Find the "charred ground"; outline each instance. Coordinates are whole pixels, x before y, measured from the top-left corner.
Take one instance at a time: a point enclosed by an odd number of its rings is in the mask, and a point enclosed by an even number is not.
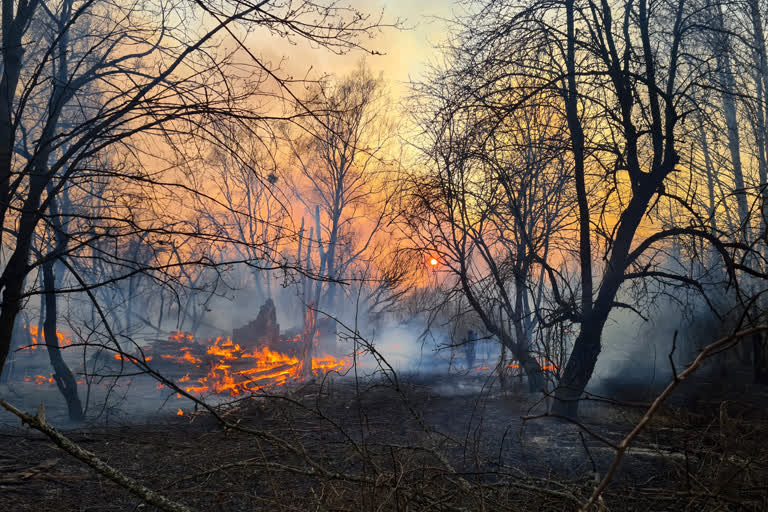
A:
[[[606,442],[619,443],[645,410],[594,399],[584,403],[580,424],[550,418],[524,419],[542,409],[528,395],[488,388],[488,380],[474,376],[431,378],[429,382],[410,378],[398,384],[343,379],[305,384],[281,396],[251,398],[220,408],[221,416],[252,433],[225,428],[207,412],[180,416],[160,415],[116,426],[93,426],[64,432],[69,438],[152,489],[198,510],[576,510],[588,497],[616,454]],[[685,405],[685,389],[673,404],[662,410],[636,442],[604,496],[603,505],[615,510],[764,510],[768,502],[768,456],[762,448],[768,425],[765,391],[751,394],[750,402],[725,395],[697,401],[695,412]],[[6,509],[23,511],[72,510],[128,510],[147,507],[132,495],[95,473],[79,461],[62,453],[40,434],[5,422],[0,433],[7,448],[0,457],[0,488]]]

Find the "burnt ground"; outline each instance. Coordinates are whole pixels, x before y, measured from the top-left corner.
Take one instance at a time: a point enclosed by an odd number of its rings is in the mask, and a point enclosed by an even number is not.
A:
[[[589,433],[617,443],[639,419],[645,409],[594,401],[582,404],[581,426],[549,418],[523,421],[522,417],[541,410],[527,394],[487,389],[484,379],[465,376],[407,380],[397,387],[371,381],[357,384],[350,378],[304,385],[281,396],[255,398],[220,407],[219,412],[235,428],[226,428],[206,411],[179,416],[165,413],[116,425],[95,425],[61,430],[72,440],[145,485],[200,511],[305,510],[576,510],[587,498],[613,459],[614,450]],[[748,401],[739,396],[697,399],[695,409],[681,406],[681,400],[663,409],[637,441],[606,493],[601,507],[614,510],[768,510],[768,414],[763,406],[764,390],[751,390]],[[5,422],[0,429],[0,510],[29,511],[95,511],[154,510],[76,459],[60,451],[43,434]]]

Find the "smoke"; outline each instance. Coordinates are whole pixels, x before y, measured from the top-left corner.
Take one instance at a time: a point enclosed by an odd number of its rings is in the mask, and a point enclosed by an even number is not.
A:
[[[453,331],[448,327],[427,329],[427,319],[417,315],[406,321],[398,321],[394,315],[366,315],[353,301],[341,299],[335,311],[325,311],[320,316],[328,315],[338,319],[337,356],[350,356],[357,350],[358,376],[370,377],[391,367],[399,376],[430,383],[436,393],[463,395],[481,391],[498,361],[500,346],[494,338],[475,342],[474,359],[472,365],[463,347],[451,348]],[[594,393],[629,400],[647,400],[672,377],[669,358],[674,332],[678,331],[673,359],[680,369],[706,340],[702,334],[709,334],[714,340],[713,328],[717,319],[708,312],[703,300],[691,300],[684,309],[682,297],[661,298],[648,308],[647,320],[626,309],[614,309],[602,337],[603,349],[588,390]],[[125,377],[114,384],[113,379],[106,378],[91,385],[89,405],[91,411],[100,411],[99,419],[115,422],[175,413],[179,409],[190,411],[192,405],[147,377]],[[208,301],[196,337],[197,341],[231,335],[232,330],[254,320],[265,299],[264,293],[251,288],[221,293]],[[33,357],[20,358],[10,383],[0,387],[0,395],[27,408],[36,408],[41,401],[62,419],[67,415],[64,404],[54,385],[47,383],[39,385],[23,378],[49,377],[52,370],[42,346]],[[281,333],[301,330],[304,306],[298,298],[294,287],[274,287],[272,293]],[[64,350],[65,358],[74,372],[82,371],[83,358],[82,349],[75,348]],[[164,336],[155,330],[147,329],[132,337],[141,344]],[[90,369],[110,369],[94,367],[93,348],[86,353]],[[172,318],[165,325],[167,334],[176,330],[177,325]],[[214,402],[232,399],[208,394],[206,398]],[[358,329],[358,336],[353,336],[347,329]],[[82,399],[86,390],[84,385],[80,389]]]
[[[653,316],[645,320],[627,310],[615,310],[611,315],[604,329],[602,339],[602,351],[587,390],[593,393],[618,399],[640,401],[649,398],[656,388],[671,375],[667,355],[671,348],[672,336],[676,328],[672,318],[666,317],[662,314]]]
[[[728,329],[726,322],[711,310],[710,305],[700,296],[685,290],[666,290],[665,294],[659,296],[646,308],[644,319],[628,309],[614,309],[603,332],[601,353],[588,388],[591,392],[619,399],[634,400],[647,400],[653,397],[675,377],[673,372],[680,372],[696,357],[698,350],[726,333]],[[700,374],[708,374],[717,363],[714,359]],[[723,299],[719,309],[726,310],[727,300]]]
[[[351,352],[355,345],[363,347],[369,345],[397,372],[413,374],[432,373],[440,369],[447,370],[448,362],[443,353],[438,350],[435,338],[430,334],[425,335],[425,327],[416,323],[400,323],[390,322],[379,328],[368,329],[368,333],[361,333],[363,339],[356,341],[353,337],[341,335],[340,345],[343,352]],[[361,368],[369,372],[378,368],[378,364],[371,354],[366,354],[361,361]]]

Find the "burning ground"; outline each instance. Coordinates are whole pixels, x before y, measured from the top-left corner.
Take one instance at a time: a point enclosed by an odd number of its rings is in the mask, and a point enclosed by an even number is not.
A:
[[[171,332],[166,339],[147,339],[129,349],[115,345],[82,345],[79,353],[72,344],[70,336],[57,331],[58,345],[78,377],[77,385],[87,385],[87,402],[93,392],[104,397],[101,404],[108,407],[109,395],[117,388],[136,387],[143,400],[158,400],[158,395],[147,389],[151,385],[163,395],[163,405],[174,398],[187,405],[189,401],[182,396],[212,399],[219,402],[228,398],[258,393],[301,382],[310,377],[323,377],[327,372],[345,373],[351,365],[351,358],[342,354],[336,343],[336,330],[329,331],[330,322],[318,321],[309,312],[303,329],[281,333],[276,317],[274,303],[270,300],[263,305],[254,321],[233,331],[233,335],[197,340],[192,334],[179,331]],[[50,372],[43,332],[36,325],[22,326],[28,342],[17,350],[6,378],[9,388],[16,396],[28,399],[39,392],[53,391],[56,387],[54,376]]]
[[[220,337],[200,343],[189,333],[174,332],[169,336],[168,340],[154,343],[140,353],[130,356],[115,354],[116,360],[131,359],[149,363],[154,360],[159,360],[154,366],[167,377],[176,377],[179,384],[186,392],[200,394],[214,393],[220,395],[237,396],[286,385],[289,381],[302,381],[301,363],[297,354],[301,339],[300,335],[278,342],[284,347],[282,352],[266,346],[253,347],[249,350],[232,341],[229,337]],[[320,376],[329,371],[344,371],[350,364],[347,358],[326,354],[312,357],[312,375]]]

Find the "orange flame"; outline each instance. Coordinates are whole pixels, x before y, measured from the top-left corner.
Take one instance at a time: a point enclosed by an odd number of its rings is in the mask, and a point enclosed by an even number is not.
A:
[[[30,335],[31,342],[29,346],[22,348],[25,350],[36,350],[40,346],[45,346],[45,331],[34,324],[30,324],[27,328]],[[57,330],[56,333],[57,340],[60,347],[65,347],[72,344],[72,340],[63,333]]]
[[[203,344],[197,342],[192,334],[175,331],[167,337],[172,346],[165,345],[160,354],[151,352],[157,347],[147,348],[147,354],[133,355],[125,353],[113,353],[114,360],[136,363],[140,361],[149,362],[154,357],[168,363],[188,368],[178,382],[186,392],[199,394],[209,392],[234,396],[251,393],[301,380],[303,376],[299,357],[280,352],[266,347],[247,349],[235,343],[228,337],[218,337]],[[322,354],[311,359],[311,372],[315,375],[347,369],[351,363],[347,358],[338,358],[328,354]],[[37,325],[29,325],[29,331],[33,341],[27,349],[36,350],[39,345],[44,345],[43,334]],[[38,375],[25,377],[24,381],[42,385],[55,383],[52,373],[50,376]],[[57,336],[60,346],[71,345],[71,339],[58,331]],[[305,335],[299,334],[280,343],[301,344]],[[319,334],[315,328],[311,341],[315,347],[319,345]],[[165,385],[158,383],[155,388],[163,389]]]
[[[203,393],[210,392],[235,396],[256,392],[262,389],[285,385],[289,382],[301,379],[299,358],[264,347],[247,350],[227,337],[218,337],[209,342],[207,346],[202,346],[196,342],[191,334],[177,331],[169,335],[169,341],[183,345],[175,349],[176,353],[168,353],[160,354],[160,358],[171,363],[199,368],[210,367],[205,375],[193,380],[188,371],[178,382],[187,384],[182,388],[189,393]],[[323,355],[312,359],[312,373],[317,375],[346,368],[350,364],[347,360],[329,355]],[[301,335],[285,341],[292,342],[301,342]],[[317,344],[317,332],[312,343]]]
[[[554,364],[546,364],[542,361],[539,361],[539,364],[542,371],[557,371],[558,367]],[[520,367],[519,363],[515,362],[506,365],[505,368],[515,369],[519,369]],[[482,366],[477,368],[477,371],[486,371],[492,368],[488,366]]]
[[[35,375],[34,377],[26,376],[25,375],[24,382],[34,382],[38,386],[46,384],[54,384],[55,380],[52,373],[48,376],[40,375]]]

